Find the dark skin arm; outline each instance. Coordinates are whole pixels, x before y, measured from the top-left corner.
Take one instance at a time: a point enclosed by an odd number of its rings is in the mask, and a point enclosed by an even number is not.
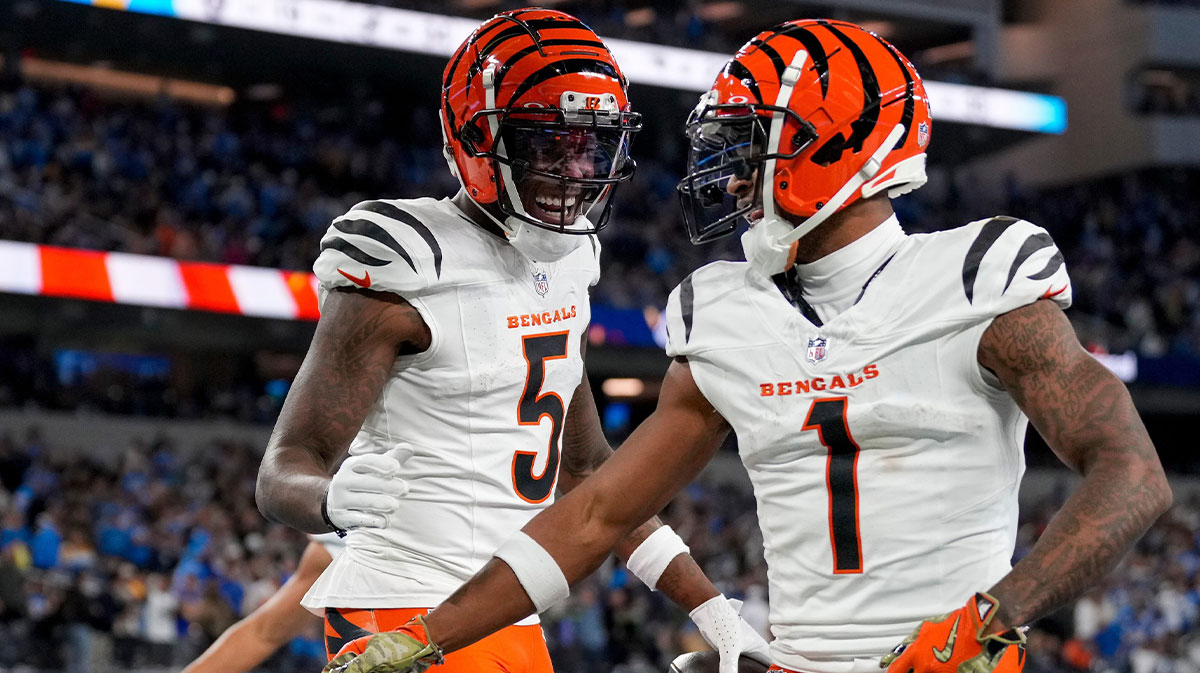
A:
[[[731,430],[728,425],[703,396],[696,385],[686,361],[677,359],[667,371],[657,408],[613,456],[569,494],[531,520],[522,530],[550,552],[570,584],[588,576],[633,528],[663,508],[674,494],[689,483],[712,457]],[[507,563],[494,559],[425,619],[430,638],[448,652],[465,646],[533,612],[534,607]]]
[[[431,334],[416,309],[397,295],[364,290],[337,288],[327,295],[312,343],[283,406],[262,461],[256,485],[256,501],[261,512],[266,518],[312,534],[330,531],[321,515],[322,496],[327,490],[333,469],[345,452],[378,397],[398,355],[421,352],[430,346]]]
[[[598,469],[614,453],[604,436],[587,373],[573,395],[567,414],[566,426],[562,443],[562,460],[558,486],[564,494],[572,490]],[[689,554],[680,554],[668,565],[659,579],[656,588],[678,605],[689,612],[702,603],[720,593]],[[624,560],[655,530],[663,524],[655,517],[638,526],[616,546],[616,554]]]
[[[320,623],[320,619],[301,606],[300,600],[333,559],[328,552],[319,542],[310,542],[303,553],[296,571],[278,591],[252,613],[226,630],[208,649],[184,669],[182,673],[241,673],[253,669],[276,650],[311,626]]]
[[[1080,596],[1111,570],[1158,517],[1171,505],[1172,495],[1155,450],[1123,383],[1082,349],[1067,318],[1052,301],[1042,300],[997,317],[981,339],[977,356],[980,364],[995,374],[1061,461],[1084,476],[1083,482],[1054,517],[1032,551],[989,591],[999,602],[1000,610],[990,632],[1028,623]]]

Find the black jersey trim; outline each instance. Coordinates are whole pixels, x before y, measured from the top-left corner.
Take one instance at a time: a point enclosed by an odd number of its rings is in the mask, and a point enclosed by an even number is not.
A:
[[[387,265],[390,261],[375,257],[367,253],[356,247],[341,237],[334,237],[322,243],[320,247],[320,251],[324,251],[330,249],[340,252],[356,262],[368,266],[377,267]]]
[[[368,201],[355,207],[354,210],[364,210],[387,217],[407,225],[415,231],[429,247],[433,256],[435,274],[439,279],[442,268],[443,254],[442,248],[431,230],[423,223],[410,213],[394,205],[380,201]]]
[[[1006,282],[1003,291],[1007,291],[1019,268],[1031,255],[1040,250],[1045,248],[1055,246],[1052,238],[1046,233],[1037,233],[1028,237],[1023,243],[1010,267]]]
[[[1041,270],[1027,277],[1029,280],[1042,280],[1052,276],[1064,265],[1065,261],[1060,251],[1056,250],[1055,254],[1048,260],[1046,266]]]
[[[409,254],[399,242],[381,226],[372,221],[363,219],[343,219],[334,221],[334,228],[344,233],[362,236],[375,241],[394,251],[416,272],[415,264]]]
[[[694,296],[693,277],[690,273],[680,284],[680,303],[682,318],[684,323],[685,331],[684,339],[686,345],[690,340],[690,336],[692,331],[694,315]]]
[[[962,280],[965,293],[969,303],[973,303],[974,285],[978,274],[979,266],[983,258],[1007,228],[1019,221],[1015,218],[1006,216],[999,216],[991,219],[983,225],[979,233],[969,248],[963,264]]]

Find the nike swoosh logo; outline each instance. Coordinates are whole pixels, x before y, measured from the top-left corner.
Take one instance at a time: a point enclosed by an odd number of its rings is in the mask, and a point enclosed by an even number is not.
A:
[[[362,277],[355,277],[338,268],[338,272],[350,281],[363,288],[370,288],[371,283],[369,271],[365,271]]]
[[[961,618],[960,614],[955,620],[944,648],[940,649],[934,648],[933,651],[934,656],[940,663],[946,663],[951,657],[957,634],[957,627]]]

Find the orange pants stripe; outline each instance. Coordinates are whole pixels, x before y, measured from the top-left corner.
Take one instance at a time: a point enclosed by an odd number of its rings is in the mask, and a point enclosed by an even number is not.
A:
[[[517,626],[513,625],[501,630],[469,646],[446,655],[444,665],[437,668],[438,673],[554,673],[541,625]],[[325,631],[327,656],[331,659],[348,643],[365,635],[394,630],[409,622],[412,618],[430,612],[424,608],[369,609],[330,608],[326,610]]]

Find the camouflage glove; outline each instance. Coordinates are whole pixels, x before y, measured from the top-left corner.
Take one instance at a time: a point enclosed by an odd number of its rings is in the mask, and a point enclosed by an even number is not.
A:
[[[924,620],[908,637],[889,654],[881,658],[880,667],[887,669],[887,673],[1021,673],[1025,660],[1025,637],[1023,630],[1014,628],[999,634],[983,635],[994,618],[999,603],[986,593],[975,593],[965,606],[951,613]]]
[[[431,666],[444,663],[441,648],[429,641],[423,619],[416,617],[406,625],[395,631],[366,636],[347,643],[324,668],[322,673],[422,673]]]

